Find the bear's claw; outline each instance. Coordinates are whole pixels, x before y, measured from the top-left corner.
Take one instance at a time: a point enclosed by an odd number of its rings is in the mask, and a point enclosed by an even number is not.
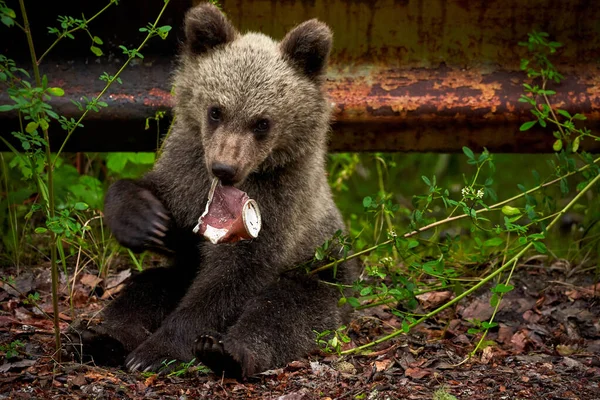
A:
[[[100,326],[86,327],[86,323],[82,323],[78,326],[72,327],[65,333],[66,339],[64,342],[64,352],[75,359],[80,362],[92,362],[98,365],[117,366],[122,365],[126,356],[126,352],[122,343],[116,339],[103,332]]]
[[[242,368],[239,362],[230,354],[225,350],[222,336],[218,333],[214,332],[200,334],[195,343],[194,353],[197,359],[212,370],[216,375],[223,375],[238,379],[243,377]]]

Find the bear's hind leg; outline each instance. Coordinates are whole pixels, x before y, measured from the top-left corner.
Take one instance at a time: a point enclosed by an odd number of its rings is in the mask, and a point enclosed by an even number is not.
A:
[[[94,325],[82,322],[70,328],[67,334],[66,347],[66,352],[73,354],[76,358],[85,362],[92,361],[100,365],[108,365],[113,366],[122,365],[128,353],[137,347],[159,327],[163,320],[177,305],[187,290],[193,278],[190,271],[184,271],[174,267],[149,269],[134,277],[124,290],[101,312],[101,322]]]
[[[237,322],[221,337],[208,334],[198,337],[195,354],[197,359],[204,363],[216,373],[237,378],[243,378],[273,368],[280,367],[293,360],[307,355],[309,351],[316,347],[314,330],[319,331],[336,328],[342,323],[341,310],[337,307],[338,291],[335,287],[325,285],[307,277],[297,276],[292,279],[285,277],[264,289],[261,294],[249,301]]]

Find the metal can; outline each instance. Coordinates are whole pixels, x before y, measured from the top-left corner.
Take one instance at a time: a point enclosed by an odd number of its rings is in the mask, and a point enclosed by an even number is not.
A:
[[[227,243],[231,243],[243,240],[249,240],[257,237],[262,226],[260,210],[256,201],[252,199],[244,192],[232,186],[223,186],[216,177],[212,182],[205,211],[198,220],[198,223],[193,230],[195,234],[200,234],[214,244]]]

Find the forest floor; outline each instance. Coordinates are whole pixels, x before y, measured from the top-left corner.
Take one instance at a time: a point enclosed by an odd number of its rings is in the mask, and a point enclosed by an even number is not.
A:
[[[475,319],[485,322],[491,315],[490,290],[481,291],[416,328],[408,334],[374,347],[370,353],[343,358],[317,353],[279,369],[268,371],[241,382],[216,376],[201,367],[185,368],[170,376],[147,375],[65,361],[58,363],[51,358],[54,346],[52,322],[45,314],[51,314],[49,266],[19,273],[10,287],[4,284],[0,291],[0,399],[243,399],[305,400],[310,399],[431,399],[439,400],[466,399],[600,399],[600,285],[590,272],[582,274],[565,263],[546,265],[539,259],[521,266],[513,281],[515,290],[506,294],[495,320],[499,324],[486,338],[494,343],[463,363],[479,337],[466,332],[474,326],[467,321]],[[74,287],[62,282],[61,326],[64,330],[73,319],[82,314],[93,315],[121,288],[131,272],[126,269],[101,281],[93,274],[81,274]],[[358,312],[348,330],[351,341],[345,348],[361,345],[401,327],[401,323],[384,305]],[[451,298],[452,292],[433,292],[419,297],[419,312],[427,311]],[[36,307],[24,296],[38,292],[39,296]],[[73,314],[67,299],[72,292]],[[4,277],[12,271],[3,271]]]

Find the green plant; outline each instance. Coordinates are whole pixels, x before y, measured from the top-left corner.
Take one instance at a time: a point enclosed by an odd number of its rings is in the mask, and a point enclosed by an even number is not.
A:
[[[196,359],[194,358],[186,363],[179,363],[175,360],[166,361],[165,359],[163,362],[159,374],[165,374],[169,377],[181,377],[188,374],[195,373],[203,373],[205,374],[210,372],[210,369],[208,367],[201,365],[196,365]],[[149,375],[154,375],[154,373],[145,373]]]
[[[365,279],[355,284],[356,297],[343,297],[340,305],[347,303],[358,309],[387,303],[395,315],[402,319],[402,327],[370,343],[340,353],[345,355],[358,352],[407,332],[418,324],[440,313],[486,285],[491,285],[493,315],[488,321],[473,321],[469,333],[480,337],[471,354],[491,343],[485,340],[488,330],[496,328],[495,316],[504,295],[515,288],[510,283],[519,259],[531,250],[544,254],[550,253],[546,243],[549,233],[563,215],[574,208],[585,197],[592,196],[600,175],[599,161],[583,151],[581,144],[584,138],[599,140],[587,128],[576,126],[576,121],[585,121],[585,116],[578,114],[571,116],[567,111],[554,108],[549,100],[555,92],[547,87],[550,81],[557,82],[563,78],[548,58],[561,44],[548,41],[546,33],[534,33],[529,36],[528,48],[533,52],[532,59],[521,63],[530,78],[541,79],[541,86],[527,83],[524,87],[526,94],[520,98],[535,107],[530,111],[537,119],[521,125],[522,132],[539,123],[543,127],[555,126],[558,130],[554,133],[560,143],[554,145],[555,155],[549,162],[552,171],[544,180],[535,169],[532,174],[535,185],[528,190],[523,184],[517,184],[520,194],[499,202],[495,188],[495,158],[485,149],[478,155],[466,146],[463,151],[467,164],[474,168],[471,178],[465,174],[460,192],[440,186],[436,176],[421,176],[426,188],[426,194],[413,196],[411,208],[393,205],[393,197],[386,194],[381,165],[385,165],[385,159],[377,158],[378,195],[363,197],[363,205],[367,213],[375,215],[373,244],[359,247],[359,251],[323,264],[316,261],[326,260],[319,251],[307,273],[314,274],[336,266],[342,260],[362,256],[365,263]],[[441,289],[452,290],[456,297],[426,314],[414,314],[417,293]],[[351,175],[362,166],[354,159],[337,157],[334,161],[335,170],[330,179],[343,191]],[[468,221],[470,243],[457,235],[441,234],[440,227],[460,220]],[[559,185],[558,195],[569,196],[570,182],[575,176],[580,180],[576,187],[577,193],[567,199],[564,206],[559,207],[551,187]],[[480,276],[466,277],[467,269],[465,259],[477,265],[487,265]],[[345,243],[357,243],[363,233],[363,229],[345,238]],[[397,234],[403,218],[408,230],[405,234]],[[385,224],[388,238],[381,240],[380,234]],[[340,237],[335,237],[322,246],[327,250],[331,241]],[[598,219],[598,212],[592,217]]]
[[[5,359],[9,359],[17,357],[19,355],[20,351],[19,349],[24,347],[25,345],[24,343],[18,340],[16,340],[4,345],[0,345],[0,352],[3,352],[4,354]]]
[[[49,235],[51,246],[52,293],[56,349],[56,356],[60,357],[61,342],[58,315],[58,284],[57,253],[60,253],[64,268],[66,258],[62,241],[67,241],[81,233],[82,226],[73,215],[74,211],[82,211],[89,206],[84,203],[75,203],[72,208],[59,209],[55,188],[55,171],[61,160],[60,156],[67,142],[76,129],[83,126],[82,122],[90,111],[96,111],[108,105],[100,99],[115,81],[121,83],[119,76],[134,58],[144,58],[140,51],[150,39],[156,36],[164,39],[170,30],[171,26],[158,26],[158,22],[170,0],[166,0],[155,22],[140,30],[146,33],[146,37],[137,48],[124,50],[128,58],[113,76],[105,72],[100,79],[106,82],[104,89],[93,99],[84,98],[82,102],[71,100],[83,112],[77,120],[59,115],[53,110],[49,102],[52,98],[65,95],[61,87],[48,87],[48,76],[40,74],[39,65],[46,55],[64,38],[74,38],[73,33],[80,30],[84,31],[90,36],[92,43],[90,50],[97,56],[102,55],[102,50],[96,45],[103,45],[102,39],[90,33],[89,24],[113,4],[117,4],[117,0],[112,0],[91,18],[86,19],[83,15],[81,19],[61,15],[58,19],[61,28],[49,28],[49,32],[58,36],[52,45],[39,57],[37,57],[24,0],[19,0],[22,22],[18,22],[15,11],[7,7],[4,1],[0,1],[0,20],[9,27],[15,26],[22,30],[27,39],[34,79],[32,83],[28,72],[17,66],[15,62],[4,55],[0,55],[0,83],[7,85],[7,92],[13,104],[0,105],[0,112],[14,111],[18,113],[20,129],[11,133],[20,143],[22,151],[19,151],[2,138],[22,166],[26,167],[26,177],[34,181],[42,203],[35,203],[32,211],[42,211],[46,218],[46,226],[36,228],[37,233]],[[54,156],[50,147],[49,133],[51,128],[58,125],[67,132],[66,138]]]
[[[342,348],[343,345],[350,342],[351,340],[346,333],[347,328],[346,326],[342,326],[334,330],[326,330],[322,332],[313,331],[316,335],[315,339],[318,346],[322,349],[327,352],[336,352],[337,354],[341,354]]]
[[[432,399],[433,400],[457,400],[457,398],[448,392],[446,388],[442,386],[434,392]]]

